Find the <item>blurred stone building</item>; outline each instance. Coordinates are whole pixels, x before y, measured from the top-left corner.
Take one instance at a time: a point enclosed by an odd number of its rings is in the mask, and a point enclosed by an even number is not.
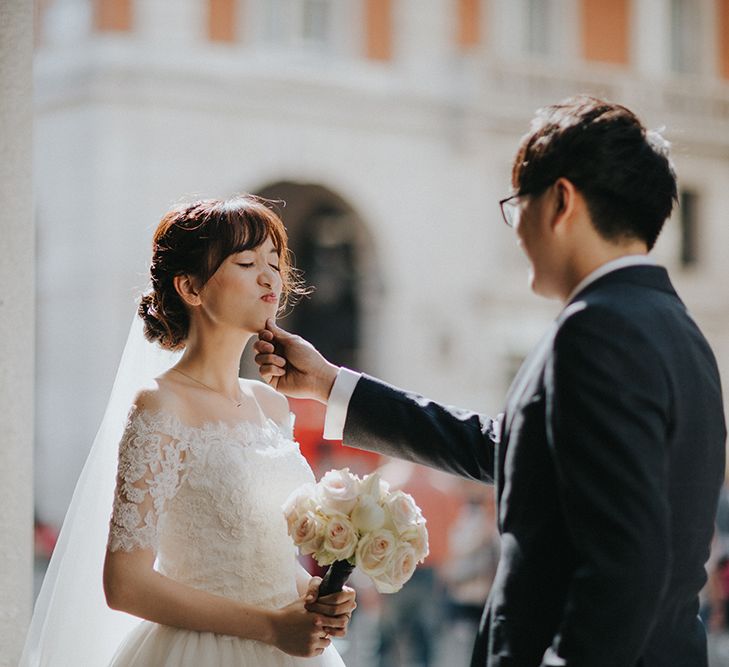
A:
[[[652,127],[665,127],[680,178],[682,206],[665,230],[656,252],[717,351],[725,381],[729,382],[729,22],[729,0],[37,0],[35,158],[38,300],[36,442],[36,505],[39,519],[59,524],[105,405],[139,290],[144,288],[152,231],[166,209],[181,198],[251,192],[287,202],[282,211],[300,264],[318,291],[283,324],[310,337],[335,359],[446,401],[495,412],[520,361],[560,307],[528,292],[526,264],[511,232],[501,221],[497,201],[509,192],[510,163],[519,139],[536,107],[585,91],[630,105]]]

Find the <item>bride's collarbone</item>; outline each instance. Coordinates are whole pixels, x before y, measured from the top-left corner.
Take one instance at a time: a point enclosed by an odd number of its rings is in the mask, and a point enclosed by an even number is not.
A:
[[[162,408],[176,415],[183,424],[196,428],[202,428],[212,424],[224,424],[232,427],[245,424],[263,426],[268,421],[265,414],[250,387],[241,381],[241,390],[239,406],[230,398],[205,388],[177,383],[170,388],[169,383],[165,392],[172,400],[163,402]]]
[[[180,417],[181,421],[197,428],[201,428],[207,425],[221,423],[232,427],[245,424],[265,426],[265,418],[259,407],[251,401],[243,400],[239,408],[223,400],[217,401],[212,399],[190,404]]]

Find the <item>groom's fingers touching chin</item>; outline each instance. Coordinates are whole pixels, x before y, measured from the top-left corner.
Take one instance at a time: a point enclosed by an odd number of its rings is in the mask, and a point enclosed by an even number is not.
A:
[[[277,355],[271,354],[259,354],[255,356],[255,362],[260,366],[276,366],[281,368],[285,367],[286,363],[285,359]]]
[[[254,350],[259,353],[273,353],[275,349],[272,343],[266,341],[261,339],[255,342],[253,346]]]
[[[272,379],[278,380],[279,376],[285,375],[285,370],[280,368],[276,366],[259,366],[259,374],[265,382],[270,383]]]
[[[266,381],[270,383],[271,379],[274,378],[278,379],[280,377],[286,374],[286,370],[277,366],[267,365],[259,367],[259,373]]]
[[[259,340],[264,341],[270,342],[273,341],[274,336],[272,332],[268,329],[264,329],[258,332],[258,334]]]

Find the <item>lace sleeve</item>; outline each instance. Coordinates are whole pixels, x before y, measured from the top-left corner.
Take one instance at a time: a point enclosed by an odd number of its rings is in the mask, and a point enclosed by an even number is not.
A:
[[[184,461],[184,444],[180,439],[168,434],[164,428],[165,419],[134,407],[130,413],[119,447],[117,479],[109,533],[108,547],[109,551],[143,549],[157,549],[158,539],[157,528],[158,520],[164,511],[166,501],[174,497],[179,487]]]

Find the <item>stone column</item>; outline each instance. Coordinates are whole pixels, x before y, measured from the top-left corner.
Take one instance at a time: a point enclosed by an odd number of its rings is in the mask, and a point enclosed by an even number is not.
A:
[[[34,367],[34,225],[32,209],[32,60],[33,54],[32,21],[33,3],[26,0],[3,0],[0,4],[0,203],[0,382],[0,533],[0,667],[15,667],[19,660],[32,606],[32,562],[33,491],[32,482]]]

